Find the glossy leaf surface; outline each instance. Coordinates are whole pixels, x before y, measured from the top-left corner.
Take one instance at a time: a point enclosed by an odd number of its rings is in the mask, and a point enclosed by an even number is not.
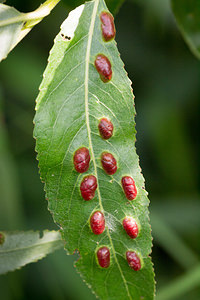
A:
[[[193,53],[199,60],[200,58],[200,1],[198,0],[171,0],[172,5],[172,9],[176,18],[177,23],[180,30],[186,42]]]
[[[13,271],[22,267],[29,263],[34,262],[44,257],[48,254],[62,247],[63,243],[61,240],[60,233],[56,231],[44,231],[41,238],[39,232],[27,231],[29,232],[0,232],[0,274],[4,274],[10,271]]]
[[[136,300],[143,299],[149,300],[154,298],[154,278],[151,260],[149,256],[152,245],[150,227],[148,221],[148,199],[135,148],[134,99],[131,86],[118,52],[115,41],[104,42],[102,35],[100,17],[101,12],[107,9],[103,0],[97,0],[89,2],[73,11],[61,27],[61,31],[57,36],[50,54],[48,65],[45,71],[36,106],[35,126],[36,148],[38,155],[41,177],[45,184],[45,188],[50,210],[53,214],[54,220],[61,228],[66,250],[72,255],[77,248],[80,254],[80,258],[76,264],[77,269],[85,281],[101,299],[132,299]],[[90,167],[86,173],[80,174],[74,169],[73,160],[74,152],[81,147],[88,148],[91,156]],[[112,79],[106,83],[102,81],[94,65],[95,58],[100,53],[107,56],[112,64]],[[97,179],[98,188],[93,199],[89,201],[84,201],[80,193],[80,184],[84,177],[93,174]],[[134,178],[138,192],[136,199],[132,201],[127,201],[121,185],[121,177],[127,175]],[[114,175],[109,175],[102,169],[101,154],[106,151],[113,154],[117,160],[118,170]],[[100,235],[95,235],[90,228],[90,218],[94,211],[102,211],[105,217],[105,230]],[[140,223],[140,233],[136,239],[131,239],[124,230],[122,223],[126,215],[131,216]],[[113,136],[108,140],[102,139],[98,127],[99,121],[104,117],[110,120],[114,127]],[[130,268],[126,259],[126,252],[129,250],[135,251],[141,257],[143,268],[137,272]],[[96,253],[100,247],[107,247],[110,251],[110,266],[104,269],[100,268],[97,261]]]

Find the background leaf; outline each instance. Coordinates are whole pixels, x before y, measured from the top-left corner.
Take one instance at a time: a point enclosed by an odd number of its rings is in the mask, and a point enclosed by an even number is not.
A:
[[[186,42],[193,53],[199,60],[200,58],[200,1],[198,0],[189,0],[191,1],[183,0],[171,0],[172,6],[173,11],[177,21],[178,26]]]
[[[150,228],[148,222],[148,203],[147,194],[144,188],[144,181],[138,163],[138,157],[135,151],[135,140],[134,107],[132,90],[114,41],[107,43],[103,43],[99,16],[102,11],[107,9],[104,2],[99,0],[86,3],[74,36],[71,41],[63,40],[62,34],[67,35],[68,29],[63,24],[60,34],[56,37],[55,44],[51,52],[48,66],[44,74],[44,79],[40,87],[40,93],[37,99],[34,134],[36,138],[36,146],[42,178],[45,182],[45,188],[50,210],[53,214],[55,222],[60,224],[67,251],[72,254],[77,248],[81,256],[76,265],[84,279],[102,299],[153,299],[154,295],[154,285],[152,265],[149,255],[151,248]],[[84,175],[78,175],[73,168],[73,152],[82,146],[89,147],[91,155],[90,168],[86,174],[94,174],[98,180],[98,191],[95,198],[87,203],[80,196],[79,186]],[[103,83],[94,67],[94,59],[99,52],[107,55],[111,62],[113,71],[113,78],[108,84]],[[104,211],[107,225],[104,233],[100,236],[94,236],[89,227],[88,221],[92,212],[99,209]],[[133,202],[127,202],[121,187],[121,177],[128,173],[135,179],[138,190],[137,199]],[[103,171],[100,162],[100,154],[106,150],[112,152],[118,160],[118,171],[112,178]],[[131,240],[123,230],[121,222],[126,215],[133,215],[140,222],[140,233],[136,240]],[[95,259],[95,250],[101,245],[107,245],[111,250],[111,268],[101,270],[98,266]],[[115,130],[114,136],[108,141],[102,140],[98,133],[98,121],[103,115],[112,120]],[[140,253],[143,258],[144,266],[138,273],[129,268],[124,255],[128,249],[132,249]]]
[[[193,266],[197,265],[199,261],[198,257],[181,239],[171,227],[163,221],[163,218],[160,218],[158,214],[157,216],[154,212],[154,214],[151,214],[151,222],[154,240],[156,240],[158,244],[170,254],[175,261],[179,263],[182,267],[186,269],[190,269],[192,265]],[[187,256],[187,260],[185,259]],[[173,250],[176,249],[176,251]]]
[[[172,282],[160,290],[156,299],[159,300],[166,300],[177,299],[182,296],[189,291],[195,288],[195,287],[199,287],[200,281],[200,265],[198,264],[193,268],[192,268],[186,273],[177,279],[172,281]]]
[[[8,54],[14,46],[18,39],[23,26],[23,21],[17,23],[8,25],[6,26],[0,27],[0,45],[1,43],[0,52],[0,61],[5,58],[6,58]],[[11,18],[20,16],[20,12],[18,12],[15,8],[2,4],[0,4],[0,21],[5,20]]]
[[[63,243],[61,240],[60,233],[57,231],[44,231],[41,238],[39,232],[27,231],[29,232],[0,232],[0,274],[4,274],[8,272],[19,268],[29,263],[34,262],[44,257],[48,254],[62,247]]]
[[[25,35],[29,33],[30,30],[37,24],[46,16],[47,16],[54,7],[60,0],[48,0],[41,5],[38,9],[31,13],[21,13],[13,7],[4,4],[0,4],[0,46],[1,44],[0,51],[0,60],[5,59],[10,51],[23,39]]]

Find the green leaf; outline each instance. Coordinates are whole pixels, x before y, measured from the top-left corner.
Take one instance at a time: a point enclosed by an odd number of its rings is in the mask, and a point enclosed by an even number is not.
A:
[[[200,59],[200,1],[198,0],[171,0],[172,8],[173,11],[179,28],[183,36],[190,49],[197,58]]]
[[[44,74],[44,78],[40,87],[40,92],[37,98],[34,135],[36,139],[36,148],[38,155],[41,177],[45,184],[46,195],[49,202],[49,209],[53,213],[54,221],[61,226],[62,236],[66,243],[65,247],[69,254],[73,254],[76,249],[80,252],[80,258],[76,264],[77,269],[86,282],[101,299],[132,299],[136,300],[143,299],[149,300],[154,298],[154,277],[150,255],[152,243],[147,208],[149,203],[135,148],[135,126],[134,119],[135,111],[131,83],[128,78],[118,52],[115,41],[103,42],[99,14],[107,8],[103,0],[95,0],[77,8],[61,26],[61,31],[56,37],[54,46],[50,53],[49,62]],[[85,174],[78,174],[75,170],[73,164],[74,151],[83,146],[89,149],[91,157],[90,168]],[[103,82],[94,66],[95,56],[100,53],[105,55],[111,60],[113,75],[111,81],[107,83]],[[84,201],[80,194],[80,183],[86,174],[92,174],[96,176],[98,183],[96,195],[91,201]],[[100,235],[94,235],[89,226],[90,215],[96,210],[100,210],[104,213],[106,221],[106,230]],[[117,158],[118,170],[113,176],[109,176],[103,171],[100,160],[100,156],[103,151],[111,152]],[[134,178],[138,191],[138,197],[132,201],[127,200],[122,190],[121,177],[128,174]],[[122,226],[122,220],[126,215],[134,217],[140,223],[140,233],[134,241],[128,236]],[[108,117],[114,125],[114,136],[108,140],[103,140],[100,136],[98,130],[98,122],[101,117]],[[96,250],[102,245],[109,247],[111,254],[111,266],[107,269],[100,269],[96,260]],[[130,268],[126,260],[126,252],[129,248],[141,255],[144,264],[142,269],[137,272]],[[71,37],[70,41],[63,39],[63,36]],[[73,27],[70,21],[73,20]]]
[[[182,240],[180,236],[176,234],[176,232],[172,229],[170,225],[165,223],[162,218],[160,218],[157,214],[153,213],[155,214],[151,214],[151,221],[153,236],[154,240],[167,252],[171,255],[172,258],[177,262],[184,268],[191,268],[191,266],[195,266],[199,262],[198,258],[191,248],[189,248],[186,243]],[[187,260],[185,259],[187,256]],[[176,251],[173,250],[176,249]]]
[[[31,29],[37,24],[46,16],[50,13],[50,12],[60,0],[48,0],[41,5],[38,9],[30,13],[21,13],[14,8],[0,3],[0,60],[5,59],[10,51],[23,39],[26,34],[28,34]]]
[[[48,254],[62,247],[64,243],[61,241],[60,232],[56,231],[43,231],[43,237],[40,237],[40,232],[27,231],[29,232],[0,232],[0,274],[4,274],[10,271],[13,271],[22,267],[29,263],[34,262],[44,257]]]
[[[2,27],[0,27],[0,45],[1,43],[0,52],[0,61],[5,58],[6,58],[8,54],[11,50],[16,42],[21,32],[23,25],[23,21],[20,21],[20,22]],[[13,8],[3,4],[0,4],[0,21],[5,20],[9,18],[12,18],[20,16],[20,12]]]

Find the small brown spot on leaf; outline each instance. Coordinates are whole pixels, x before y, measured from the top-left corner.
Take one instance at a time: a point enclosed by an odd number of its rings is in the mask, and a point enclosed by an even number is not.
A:
[[[1,231],[0,234],[0,245],[4,245],[3,244],[5,240],[5,236]]]

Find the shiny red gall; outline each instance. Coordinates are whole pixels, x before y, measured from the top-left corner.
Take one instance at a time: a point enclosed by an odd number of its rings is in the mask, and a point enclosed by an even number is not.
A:
[[[109,248],[105,247],[102,247],[98,249],[97,253],[97,257],[99,265],[103,268],[108,268],[110,265],[110,252]]]
[[[137,237],[138,235],[138,226],[136,221],[131,217],[125,217],[123,221],[123,226],[127,234],[133,239]]]
[[[84,147],[77,149],[74,155],[73,162],[74,162],[74,166],[77,172],[82,173],[86,172],[89,168],[90,158],[89,150],[86,148]]]
[[[127,199],[130,200],[134,200],[136,198],[137,194],[137,190],[135,184],[135,183],[132,177],[128,176],[126,176],[122,178],[121,183],[122,181],[122,186]]]
[[[106,118],[102,118],[100,121],[98,126],[100,134],[102,138],[107,140],[108,139],[112,137],[113,133],[113,125],[111,121]]]
[[[101,160],[102,166],[104,170],[107,174],[112,175],[116,173],[117,169],[117,164],[116,160],[112,154],[107,152],[103,152],[101,156]]]
[[[111,64],[109,60],[105,55],[101,54],[98,54],[95,60],[95,66],[97,70],[100,75],[101,80],[106,83],[107,82],[111,80],[112,76],[112,71]]]
[[[105,219],[103,213],[101,211],[97,211],[93,213],[90,219],[90,226],[92,230],[95,235],[98,235],[103,233],[105,229]]]
[[[81,194],[84,200],[88,201],[94,198],[96,189],[97,189],[97,182],[96,177],[92,175],[87,175],[82,181],[80,187]]]
[[[139,256],[133,251],[127,251],[126,254],[126,258],[129,265],[133,270],[138,271],[141,269],[141,262]]]
[[[116,32],[114,23],[114,19],[112,15],[108,12],[102,12],[100,16],[101,24],[102,33],[103,37],[106,42],[112,40],[115,36]]]

